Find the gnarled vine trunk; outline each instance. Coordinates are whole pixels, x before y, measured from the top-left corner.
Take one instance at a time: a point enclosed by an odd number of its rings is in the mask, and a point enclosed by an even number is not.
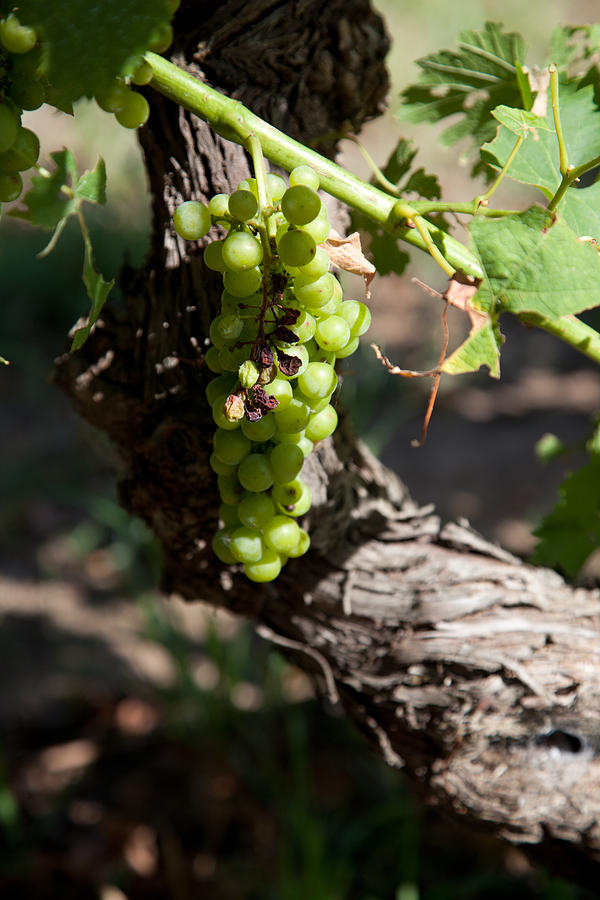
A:
[[[596,883],[600,868],[600,594],[571,588],[552,572],[534,569],[485,541],[464,524],[442,524],[432,508],[418,508],[396,477],[375,460],[343,421],[335,437],[322,443],[307,465],[315,505],[308,516],[313,545],[309,556],[290,562],[274,584],[256,585],[218,562],[209,549],[219,503],[208,462],[213,425],[203,392],[210,375],[202,361],[208,328],[220,296],[219,278],[204,269],[198,246],[191,250],[170,229],[169,217],[179,200],[231,190],[249,171],[244,150],[219,138],[202,122],[158,96],[152,96],[152,116],[141,136],[153,197],[154,230],[151,256],[144,271],[122,276],[128,303],[124,312],[109,308],[81,352],[58,359],[54,379],[69,394],[80,415],[110,436],[121,456],[120,495],[124,506],[147,521],[163,543],[165,591],[227,607],[256,619],[259,628],[320,678],[325,688],[375,740],[388,763],[402,768],[430,802],[470,823],[522,845],[569,877]],[[388,44],[383,25],[366,0],[228,0],[218,6],[190,0],[177,13],[173,60],[239,99],[282,130],[307,143],[378,114],[388,86],[383,61]]]

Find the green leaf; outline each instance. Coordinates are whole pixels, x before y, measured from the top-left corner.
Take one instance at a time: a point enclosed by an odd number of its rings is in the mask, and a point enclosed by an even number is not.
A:
[[[80,348],[88,338],[92,328],[99,316],[110,291],[114,285],[114,278],[109,282],[104,281],[103,277],[94,269],[92,247],[88,237],[84,233],[85,243],[85,250],[83,272],[83,279],[91,305],[87,324],[77,329],[74,335],[71,347],[71,352]]]
[[[399,248],[398,242],[394,237],[384,232],[377,232],[369,244],[369,250],[371,254],[373,263],[379,275],[386,275],[391,273],[402,274],[409,261],[409,255]]]
[[[500,349],[503,339],[500,333],[490,320],[477,330],[472,330],[470,336],[443,362],[442,371],[452,375],[476,372],[483,366],[488,366],[490,376],[500,378],[500,369],[499,365]]]
[[[170,19],[168,0],[102,0],[92,3],[87,0],[20,0],[18,7],[19,19],[25,24],[34,26],[42,42],[43,52],[42,70],[51,87],[52,102],[60,108],[67,108],[81,96],[93,96],[119,74],[129,74],[134,66],[148,46],[153,30]]]
[[[539,207],[532,207],[522,213],[495,219],[475,217],[469,225],[473,248],[481,264],[484,274],[481,286],[473,299],[473,305],[487,312],[538,313],[553,320],[600,305],[600,254],[591,243],[581,241],[562,219]]]
[[[414,148],[412,141],[400,138],[382,171],[386,178],[393,183],[398,185],[402,179],[409,171],[413,160],[417,152]]]
[[[106,204],[106,167],[103,159],[99,157],[96,166],[93,170],[86,170],[79,179],[75,187],[75,196],[79,199],[102,205]]]
[[[477,146],[492,138],[495,126],[490,114],[495,107],[502,105],[517,107],[524,105],[519,83],[518,69],[525,60],[526,47],[521,37],[514,33],[504,33],[501,25],[487,22],[482,32],[468,31],[460,33],[458,51],[443,50],[416,61],[421,70],[417,83],[406,89],[401,96],[403,103],[396,116],[402,121],[434,123],[459,113],[462,117],[442,134],[442,142],[451,145],[469,135]]]
[[[554,131],[553,126],[549,124],[547,120],[525,110],[512,108],[505,106],[500,106],[492,110],[492,115],[504,126],[515,135],[521,136],[525,139],[532,134],[537,141],[537,129]]]
[[[588,556],[600,546],[600,429],[588,444],[589,461],[575,472],[569,474],[559,489],[559,499],[553,511],[546,517],[534,533],[539,539],[532,561],[537,564],[558,568],[571,577],[576,575]]]
[[[594,100],[594,90],[591,85],[578,89],[577,84],[570,82],[560,86],[559,99],[562,128],[570,164],[576,167],[584,164],[598,156],[600,149],[600,113]],[[553,196],[561,182],[558,145],[553,122],[550,98],[548,98],[548,111],[546,117],[547,130],[538,130],[534,140],[524,141],[508,171],[508,177],[516,181],[535,186],[549,199]],[[600,241],[600,185],[596,184],[582,189],[573,186],[568,189],[560,206],[560,212],[576,234],[593,236]],[[482,160],[495,169],[502,169],[514,145],[514,137],[512,132],[502,124],[494,140],[484,145],[481,152]]]
[[[43,169],[32,178],[32,187],[23,200],[27,210],[15,209],[8,214],[48,230],[56,228],[61,221],[76,211],[77,203],[72,188],[77,179],[77,170],[74,157],[71,151],[67,149],[50,154],[56,165],[55,171],[51,173]]]

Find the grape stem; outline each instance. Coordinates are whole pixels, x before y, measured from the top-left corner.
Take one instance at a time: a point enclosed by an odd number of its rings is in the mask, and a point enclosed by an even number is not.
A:
[[[298,165],[306,164],[318,172],[322,189],[355,210],[363,213],[398,239],[427,252],[431,250],[423,234],[424,228],[415,227],[415,217],[426,224],[426,231],[442,258],[449,267],[480,279],[485,277],[478,260],[466,246],[422,217],[423,212],[445,209],[475,214],[506,215],[509,211],[489,211],[472,203],[444,205],[419,202],[411,205],[358,178],[332,161],[292,139],[255,115],[241,104],[195,78],[159,55],[147,51],[144,58],[153,70],[151,87],[207,122],[216,133],[229,140],[247,147],[250,136],[257,140],[265,157],[289,172]],[[573,316],[550,319],[540,315],[521,315],[520,319],[552,333],[600,364],[600,334]],[[593,164],[595,160],[567,175],[548,207],[554,208],[573,179]]]

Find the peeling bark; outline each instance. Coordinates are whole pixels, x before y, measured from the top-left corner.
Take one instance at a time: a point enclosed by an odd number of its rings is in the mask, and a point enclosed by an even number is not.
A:
[[[256,619],[259,629],[320,679],[329,695],[372,737],[389,763],[405,770],[427,801],[468,823],[519,844],[568,878],[597,884],[600,856],[600,593],[572,588],[551,571],[531,568],[473,532],[467,523],[441,523],[432,507],[418,508],[401,482],[366,450],[343,419],[335,437],[322,443],[307,465],[315,503],[308,517],[313,546],[308,557],[289,563],[275,584],[252,585],[237,571],[220,566],[208,546],[216,524],[218,500],[208,463],[213,428],[203,389],[210,376],[202,362],[205,338],[221,292],[217,277],[203,268],[199,245],[189,248],[171,231],[168,218],[180,200],[230,190],[249,172],[245,152],[218,137],[194,117],[153,96],[151,120],[141,135],[153,195],[154,233],[151,257],[143,273],[124,272],[127,309],[108,309],[81,352],[57,360],[54,380],[68,393],[81,416],[111,437],[121,458],[120,497],[124,506],[150,524],[164,548],[164,591],[222,606]],[[378,113],[388,84],[382,62],[388,39],[366,0],[229,2],[211,13],[207,2],[187,2],[178,13],[174,60],[236,96],[278,127],[308,142]]]

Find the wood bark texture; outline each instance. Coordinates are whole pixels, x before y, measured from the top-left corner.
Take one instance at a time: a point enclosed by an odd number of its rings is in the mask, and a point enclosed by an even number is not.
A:
[[[218,307],[219,278],[203,268],[199,245],[186,245],[171,229],[168,218],[179,201],[231,190],[249,171],[245,152],[215,135],[205,124],[159,97],[152,97],[152,116],[141,136],[153,198],[154,229],[151,256],[143,272],[123,272],[124,307],[109,307],[81,352],[57,359],[54,380],[67,392],[80,415],[107,435],[118,451],[121,501],[150,525],[163,544],[165,592],[222,606],[255,619],[260,631],[320,679],[325,689],[372,738],[387,761],[405,771],[427,801],[463,821],[521,845],[569,879],[597,884],[600,868],[600,593],[571,587],[553,572],[532,568],[481,538],[465,522],[442,524],[432,507],[418,508],[403,485],[368,452],[343,419],[335,438],[323,442],[306,466],[315,504],[308,517],[313,544],[309,556],[290,562],[275,583],[263,586],[249,583],[239,572],[222,566],[210,552],[210,538],[216,527],[218,499],[208,462],[213,426],[203,389],[211,376],[202,362],[209,324]],[[263,0],[215,4],[189,1],[178,12],[173,60],[241,100],[273,124],[305,142],[359,124],[380,111],[388,84],[383,62],[388,42],[382,23],[365,0]]]

